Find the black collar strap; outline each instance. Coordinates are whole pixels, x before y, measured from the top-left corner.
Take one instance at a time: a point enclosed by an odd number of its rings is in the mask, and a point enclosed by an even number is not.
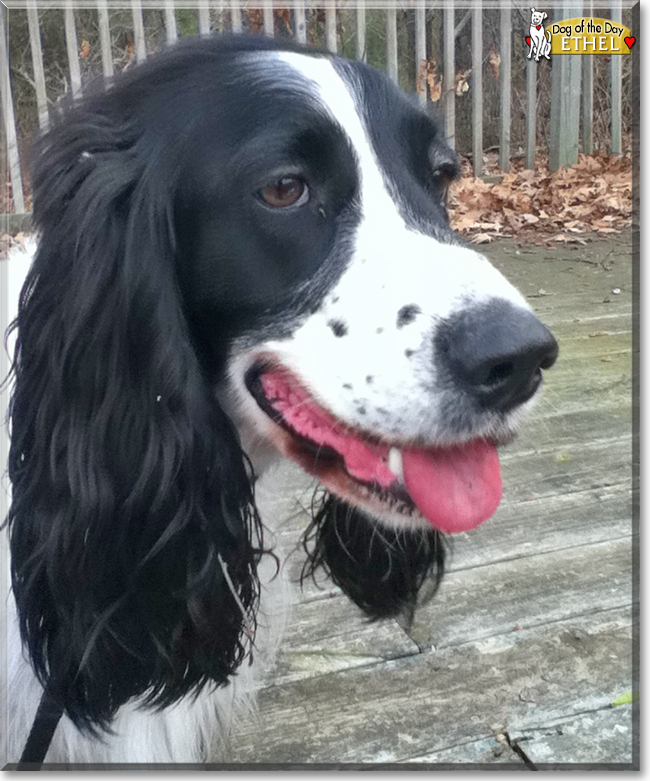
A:
[[[39,770],[44,761],[58,723],[63,713],[63,708],[52,694],[52,687],[48,684],[44,691],[19,763],[16,769],[30,771]]]

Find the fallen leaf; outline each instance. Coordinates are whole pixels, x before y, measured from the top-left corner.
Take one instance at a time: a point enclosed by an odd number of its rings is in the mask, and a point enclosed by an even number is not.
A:
[[[490,243],[493,241],[493,237],[487,233],[479,233],[470,239],[471,243],[475,244],[479,244]]]
[[[501,62],[499,54],[494,46],[491,46],[488,58],[488,64],[491,72],[495,79],[498,79],[499,75],[500,62]]]
[[[435,73],[434,75],[428,76],[428,80],[430,93],[430,97],[432,102],[436,102],[440,99],[442,92],[442,76],[439,76],[436,80]]]
[[[464,71],[458,71],[455,76],[455,93],[457,96],[461,96],[469,90],[469,82],[468,80],[472,70],[471,68]]]
[[[611,707],[615,707],[632,703],[640,700],[640,694],[637,692],[627,692],[617,698],[611,702]]]

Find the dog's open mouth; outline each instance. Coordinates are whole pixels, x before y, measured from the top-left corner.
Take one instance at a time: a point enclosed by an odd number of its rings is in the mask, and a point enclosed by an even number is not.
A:
[[[502,489],[498,451],[495,443],[484,438],[448,447],[416,447],[385,441],[349,426],[315,402],[307,390],[287,370],[258,368],[247,373],[246,384],[261,409],[279,426],[282,434],[275,443],[285,456],[298,463],[305,471],[314,476],[330,491],[356,505],[383,515],[421,516],[440,531],[454,533],[469,530],[482,523],[495,513],[501,498]]]

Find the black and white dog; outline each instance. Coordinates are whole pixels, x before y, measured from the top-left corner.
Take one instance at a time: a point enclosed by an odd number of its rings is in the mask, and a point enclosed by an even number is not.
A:
[[[371,618],[411,609],[426,577],[440,578],[445,556],[439,533],[468,530],[492,516],[502,495],[497,446],[509,441],[557,355],[557,344],[517,291],[481,256],[453,236],[446,217],[446,190],[459,168],[437,125],[374,68],[289,44],[237,36],[185,42],[125,74],[107,91],[73,105],[40,141],[33,160],[34,217],[40,244],[21,295],[18,315],[9,471],[14,493],[9,519],[17,629],[11,642],[10,723],[12,762],[20,755],[44,687],[65,710],[47,757],[48,762],[182,762],[228,759],[222,739],[253,693],[274,644],[268,620],[284,597],[281,576],[261,584],[263,566],[274,561],[264,542],[253,493],[254,478],[279,454],[299,463],[327,491],[310,530],[312,566],[320,565]]]

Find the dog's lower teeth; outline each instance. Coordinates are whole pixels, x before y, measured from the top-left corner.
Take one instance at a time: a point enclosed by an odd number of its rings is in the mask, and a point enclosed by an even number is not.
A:
[[[391,447],[389,451],[388,467],[390,470],[398,479],[402,484],[404,481],[403,475],[402,452],[397,448]]]

